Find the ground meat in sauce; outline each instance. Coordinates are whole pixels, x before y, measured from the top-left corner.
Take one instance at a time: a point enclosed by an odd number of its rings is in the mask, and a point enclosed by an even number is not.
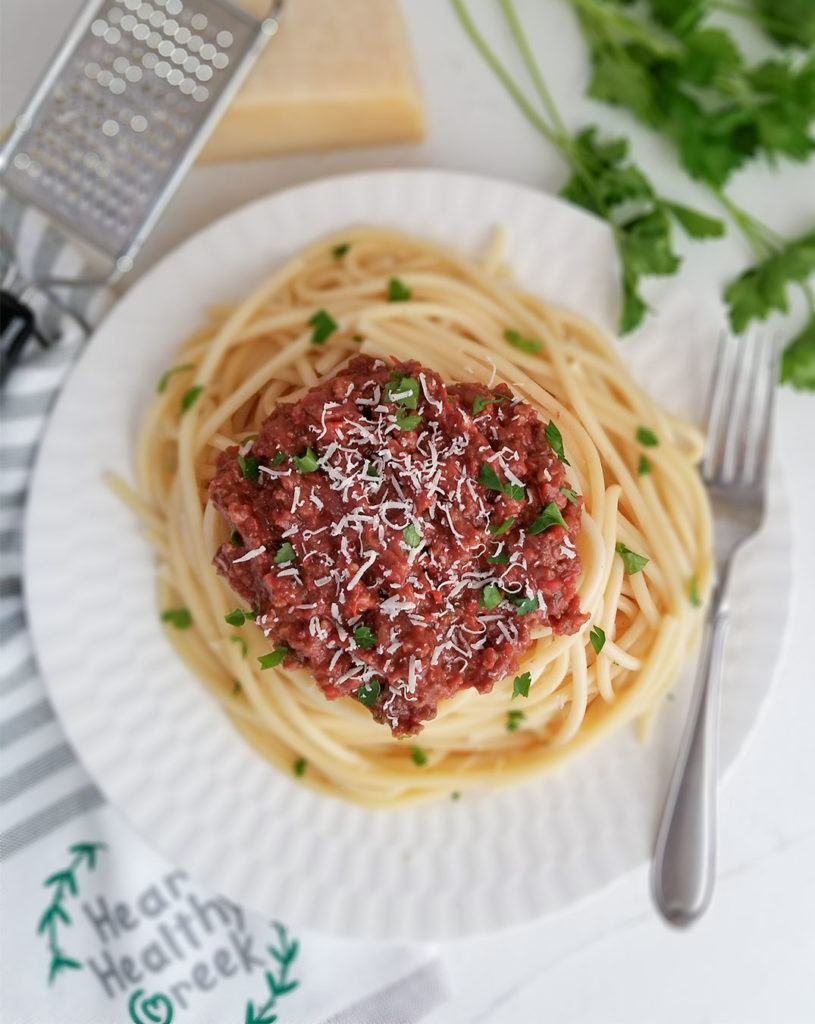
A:
[[[547,440],[545,427],[531,406],[513,397],[505,385],[458,384],[447,387],[439,376],[415,362],[398,363],[359,357],[293,404],[279,404],[249,446],[228,448],[220,455],[209,495],[239,536],[219,548],[214,564],[239,595],[260,612],[256,620],[274,647],[288,648],[286,665],[307,667],[329,699],[380,690],[370,710],[398,736],[413,734],[436,715],[438,703],[470,685],[483,693],[517,668],[535,630],[548,625],[555,634],[573,634],[584,622],[575,588],[582,565],[575,549],[583,501],[568,491],[563,465]],[[530,528],[552,502],[566,521],[532,533]]]

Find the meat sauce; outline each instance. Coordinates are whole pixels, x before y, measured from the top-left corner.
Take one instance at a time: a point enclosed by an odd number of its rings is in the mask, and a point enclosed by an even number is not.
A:
[[[555,634],[573,634],[584,622],[575,588],[582,566],[575,548],[583,500],[568,489],[558,448],[560,435],[502,383],[492,389],[473,383],[446,386],[438,375],[414,361],[389,363],[360,356],[294,403],[278,405],[251,443],[223,451],[210,486],[210,496],[235,532],[214,556],[217,569],[256,612],[256,621],[288,667],[306,667],[329,699],[354,695],[398,736],[414,734],[437,713],[438,704],[465,686],[487,693],[497,681],[516,670],[535,630],[548,625]]]

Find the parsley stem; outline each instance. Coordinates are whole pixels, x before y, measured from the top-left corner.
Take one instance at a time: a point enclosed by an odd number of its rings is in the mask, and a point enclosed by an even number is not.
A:
[[[587,28],[600,29],[608,43],[620,50],[626,42],[634,43],[651,51],[654,55],[664,58],[677,58],[681,48],[661,29],[652,23],[643,24],[638,19],[611,5],[593,0],[569,0],[571,6],[575,9]]]
[[[555,104],[551,93],[532,54],[527,38],[521,26],[512,0],[499,0],[510,29],[511,33],[535,88],[545,108],[548,115],[559,134],[563,137],[568,138],[569,132]]]
[[[712,188],[713,193],[730,215],[747,240],[759,260],[763,260],[777,248],[784,245],[785,241],[781,236],[749,214],[730,199],[721,188]]]
[[[452,4],[463,26],[473,43],[493,72],[503,84],[527,119],[551,142],[562,150],[562,144],[557,134],[540,116],[525,96],[516,82],[500,62],[479,31],[472,19],[470,14],[462,0],[452,0]]]
[[[810,317],[815,321],[815,294],[809,282],[805,281],[800,283],[809,309]]]

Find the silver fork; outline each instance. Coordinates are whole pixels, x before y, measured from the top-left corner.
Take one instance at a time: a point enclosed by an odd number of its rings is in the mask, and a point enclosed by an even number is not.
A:
[[[658,832],[652,871],[652,894],[666,921],[679,926],[689,925],[708,908],[715,878],[718,724],[723,655],[730,614],[729,593],[730,571],[736,554],[763,522],[777,366],[773,343],[766,333],[738,339],[723,335],[718,348],[708,406],[708,440],[702,470],[714,513],[715,580],[706,617],[699,663],[688,719]]]

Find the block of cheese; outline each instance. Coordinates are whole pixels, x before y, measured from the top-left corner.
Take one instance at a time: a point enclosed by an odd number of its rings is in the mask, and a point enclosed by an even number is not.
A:
[[[257,158],[286,152],[421,140],[424,133],[423,108],[407,34],[396,0],[286,0],[277,35],[271,39],[198,158],[204,162]],[[243,5],[257,13],[256,3],[268,6],[267,0],[242,0]]]

